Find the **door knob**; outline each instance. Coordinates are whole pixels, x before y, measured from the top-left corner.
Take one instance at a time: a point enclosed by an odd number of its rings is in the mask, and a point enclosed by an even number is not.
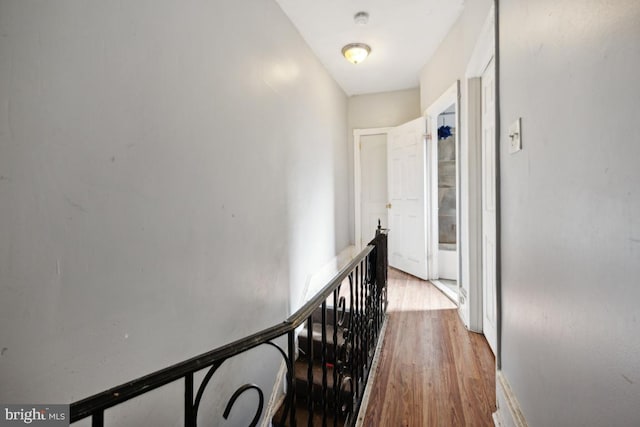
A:
[[[386,206],[387,209],[391,209],[392,208],[392,204],[391,203],[387,203]]]

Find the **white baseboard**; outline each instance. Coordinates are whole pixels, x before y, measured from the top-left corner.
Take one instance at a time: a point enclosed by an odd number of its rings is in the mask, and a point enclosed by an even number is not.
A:
[[[527,427],[527,422],[523,415],[518,402],[508,382],[501,371],[496,371],[496,401],[497,409],[493,416],[495,426],[502,427]]]

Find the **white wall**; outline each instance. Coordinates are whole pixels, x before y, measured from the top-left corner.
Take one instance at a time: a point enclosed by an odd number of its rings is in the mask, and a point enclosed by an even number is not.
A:
[[[354,243],[355,230],[354,215],[354,193],[353,164],[354,160],[353,141],[353,129],[391,127],[399,125],[420,117],[419,90],[415,89],[351,96],[348,101],[349,155],[348,163],[349,167],[349,201],[350,205],[349,234],[352,243]]]
[[[458,208],[461,215],[459,227],[462,238],[458,245],[458,249],[461,253],[462,267],[458,280],[468,298],[461,301],[460,313],[466,325],[478,330],[478,326],[470,315],[470,299],[481,298],[473,294],[474,289],[480,289],[477,280],[481,279],[472,277],[471,271],[476,271],[473,267],[478,260],[471,258],[470,248],[476,244],[473,236],[467,238],[474,229],[475,219],[472,211],[477,204],[469,203],[468,199],[480,197],[473,190],[480,190],[480,186],[474,186],[472,180],[476,178],[468,173],[471,164],[468,131],[468,89],[465,74],[473,53],[493,4],[493,0],[475,0],[466,2],[463,12],[434,54],[421,70],[420,83],[420,96],[421,110],[425,111],[459,79],[461,98],[459,107],[461,128],[458,130],[460,139],[459,166],[462,172],[460,182],[461,202]],[[473,153],[478,149],[471,146]]]
[[[640,87],[637,80],[640,67],[640,3],[635,0],[602,1],[546,1],[504,0],[500,2],[500,58],[502,237],[502,368],[530,426],[640,426],[640,302],[640,216],[638,124],[640,120]],[[511,156],[506,150],[507,127],[516,117],[522,117],[523,150]]]
[[[308,276],[350,243],[348,181],[352,175],[347,142],[347,98],[328,75],[274,1],[247,0],[230,2],[172,1],[5,1],[0,2],[0,349],[0,402],[67,403],[213,348],[283,320],[299,299]],[[214,418],[221,422],[221,407],[241,380],[255,381],[269,393],[278,358],[268,358],[265,362],[241,367],[242,376],[221,374],[229,383],[216,388],[220,395]],[[238,407],[228,425],[247,425],[256,403],[249,397],[241,399],[251,408]],[[178,407],[160,425],[181,423],[182,386],[169,388]],[[152,416],[149,409],[129,405],[141,416]],[[124,424],[137,425],[130,417]]]
[[[425,110],[457,80],[462,80],[468,63],[489,10],[494,0],[466,0],[462,13],[436,51],[421,70],[420,81],[420,99],[421,111]]]

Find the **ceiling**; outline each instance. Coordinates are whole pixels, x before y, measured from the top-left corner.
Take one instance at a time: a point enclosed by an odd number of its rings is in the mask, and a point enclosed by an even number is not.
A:
[[[432,55],[462,11],[465,0],[276,0],[329,72],[348,95],[391,91],[418,87],[420,70]],[[342,46],[354,42],[367,43],[371,48],[371,54],[364,62],[354,65],[345,60],[341,53]],[[369,22],[365,26],[354,23],[354,15],[361,11],[369,12]]]

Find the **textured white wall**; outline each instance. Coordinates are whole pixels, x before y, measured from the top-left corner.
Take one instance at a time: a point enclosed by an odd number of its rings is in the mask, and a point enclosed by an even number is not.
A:
[[[635,0],[602,1],[546,1],[504,0],[500,2],[501,179],[502,203],[502,367],[531,426],[640,426],[640,322],[640,262],[640,177],[639,168],[640,86],[637,79],[640,68],[640,3]],[[506,148],[508,124],[522,116],[523,151],[510,156]]]
[[[349,179],[349,200],[350,205],[349,234],[351,242],[354,243],[355,230],[354,215],[354,182],[353,171],[354,165],[353,130],[370,128],[391,127],[405,123],[420,116],[419,91],[416,87],[415,89],[351,96],[348,101],[348,123],[349,133],[348,140],[349,147],[348,151]]]
[[[308,275],[324,264],[349,243],[348,199],[347,100],[274,1],[245,0],[231,2],[173,1],[0,1],[0,349],[0,402],[65,403],[201,353],[282,320],[298,301]],[[231,395],[230,384],[246,377],[270,390],[273,371],[257,374],[256,368],[276,369],[275,357],[255,366],[243,365],[240,375],[227,376],[228,386],[216,390]],[[181,387],[172,390],[179,408],[158,426],[181,421]],[[239,408],[231,425],[246,425],[253,409]]]

